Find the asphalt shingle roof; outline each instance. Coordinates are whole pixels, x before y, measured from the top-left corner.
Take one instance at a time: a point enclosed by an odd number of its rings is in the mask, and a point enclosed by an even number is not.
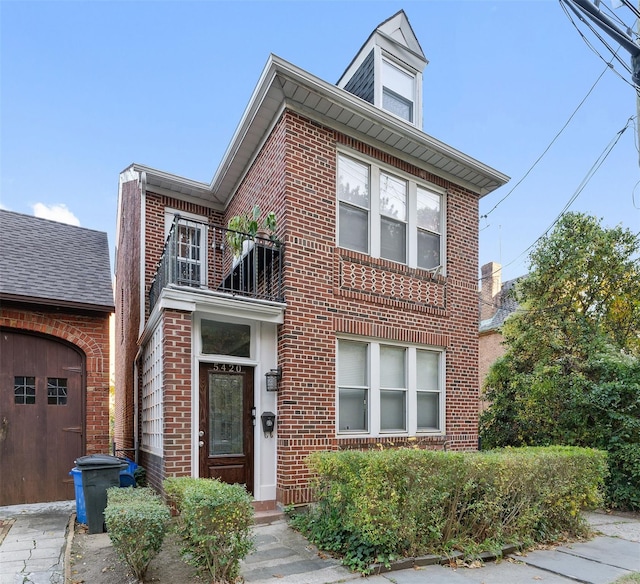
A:
[[[479,332],[484,332],[499,329],[507,318],[510,315],[517,310],[519,305],[513,296],[512,291],[518,279],[514,279],[503,283],[501,289],[498,307],[494,315],[489,319],[481,320],[479,328]]]
[[[54,305],[72,305],[104,311],[113,312],[114,305],[107,234],[101,232],[0,209],[0,296],[13,299],[38,300]]]

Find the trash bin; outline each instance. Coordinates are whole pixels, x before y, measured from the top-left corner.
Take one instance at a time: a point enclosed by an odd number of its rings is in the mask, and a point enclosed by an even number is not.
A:
[[[138,464],[131,460],[125,457],[119,457],[119,461],[120,460],[127,466],[120,471],[120,487],[135,487],[136,485],[135,472],[138,467]]]
[[[79,468],[75,467],[68,474],[73,476],[76,502],[76,516],[79,523],[85,524],[87,523],[86,510],[82,481],[82,472]]]
[[[120,486],[120,471],[128,467],[127,463],[114,456],[101,454],[82,456],[75,461],[77,468],[81,471],[82,483],[88,530],[89,534],[101,533],[105,531],[104,522],[104,513],[107,503],[107,488]]]

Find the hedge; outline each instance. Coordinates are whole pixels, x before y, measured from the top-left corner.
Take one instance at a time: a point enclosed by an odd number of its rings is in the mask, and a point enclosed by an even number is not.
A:
[[[243,486],[227,484],[215,479],[199,479],[187,477],[168,478],[164,483],[165,492],[175,506],[178,512],[177,523],[179,533],[182,538],[182,553],[185,560],[198,569],[199,573],[217,583],[234,583],[239,579],[240,561],[254,549],[252,530],[254,520],[252,498]]]
[[[343,562],[352,569],[368,573],[373,562],[388,565],[395,559],[430,554],[448,555],[458,550],[476,558],[483,551],[499,555],[503,547],[510,544],[527,545],[537,542],[552,542],[564,537],[579,537],[588,533],[588,526],[580,511],[601,504],[604,480],[607,473],[606,454],[598,450],[566,447],[509,449],[484,452],[439,452],[414,449],[327,452],[311,454],[309,465],[316,478],[314,484],[316,500],[307,513],[295,517],[292,523],[320,548],[343,556]]]

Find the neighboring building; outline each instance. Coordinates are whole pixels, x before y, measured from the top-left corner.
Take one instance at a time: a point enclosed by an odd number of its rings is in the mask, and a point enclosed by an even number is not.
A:
[[[427,61],[403,10],[381,24],[370,36],[336,86],[271,55],[238,128],[210,185],[134,164],[120,174],[116,263],[116,440],[118,449],[136,448],[151,484],[160,488],[164,477],[177,475],[210,476],[245,484],[264,508],[310,501],[306,456],[315,451],[415,444],[431,449],[476,449],[478,441],[478,352],[477,319],[478,199],[507,182],[508,177],[422,132],[422,73]],[[255,239],[233,258],[225,227],[231,217],[250,211],[256,205],[277,215],[277,240]],[[267,390],[270,382],[278,381],[278,391]]]
[[[509,280],[503,284],[501,280],[501,264],[494,262],[490,262],[482,266],[481,271],[479,343],[479,368],[480,410],[484,410],[488,405],[486,401],[482,399],[483,385],[490,368],[497,359],[504,354],[505,348],[503,344],[502,327],[504,321],[519,307],[513,295],[513,288],[518,279]]]
[[[0,211],[0,505],[5,505],[74,499],[74,483],[69,473],[79,455],[109,452],[109,319],[114,310],[107,237],[104,233],[7,211]]]

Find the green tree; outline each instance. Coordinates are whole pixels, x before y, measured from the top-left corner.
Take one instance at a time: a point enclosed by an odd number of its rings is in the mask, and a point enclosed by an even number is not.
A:
[[[507,351],[492,367],[485,382],[485,394],[492,406],[481,415],[480,430],[485,447],[558,444],[597,447],[609,451],[610,476],[607,490],[612,505],[640,509],[640,258],[640,236],[620,227],[603,228],[597,219],[583,214],[571,213],[561,217],[553,232],[541,239],[530,257],[530,273],[514,288],[520,309],[506,321],[502,330]]]

